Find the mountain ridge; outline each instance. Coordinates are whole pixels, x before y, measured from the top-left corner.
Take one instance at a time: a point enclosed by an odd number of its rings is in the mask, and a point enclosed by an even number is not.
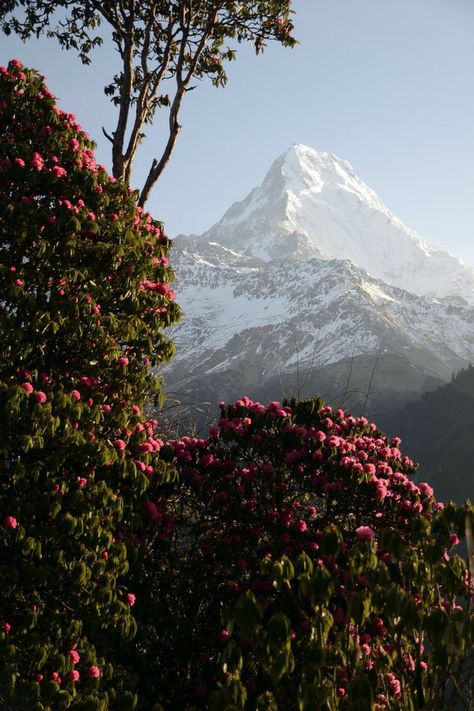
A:
[[[255,188],[242,200],[234,203],[217,223],[201,235],[188,238],[180,234],[175,241],[182,246],[187,242],[193,251],[199,251],[205,243],[216,243],[246,257],[264,261],[299,260],[315,257],[326,259],[349,259],[375,277],[401,288],[434,298],[462,299],[474,304],[474,271],[457,258],[429,243],[395,217],[377,194],[358,177],[350,164],[330,153],[316,151],[301,144],[294,144],[274,161],[260,186]]]

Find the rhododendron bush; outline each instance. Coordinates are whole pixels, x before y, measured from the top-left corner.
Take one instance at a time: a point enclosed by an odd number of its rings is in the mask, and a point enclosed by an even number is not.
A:
[[[148,518],[147,531],[142,544],[144,570],[137,612],[144,649],[143,683],[167,709],[255,710],[314,711],[318,709],[452,709],[456,699],[467,698],[474,631],[474,616],[468,611],[470,579],[463,559],[454,553],[472,509],[438,505],[428,484],[412,482],[413,463],[399,452],[399,439],[387,440],[370,422],[315,401],[264,406],[245,398],[222,410],[220,421],[206,439],[185,437],[167,444],[160,453],[180,471],[180,486],[150,487],[144,513]]]
[[[138,500],[147,486],[161,442],[155,433],[156,423],[142,412],[148,397],[158,399],[161,385],[150,368],[168,360],[173,350],[162,330],[178,319],[168,262],[169,244],[158,223],[136,205],[136,195],[114,180],[95,161],[92,144],[71,115],[61,110],[38,74],[13,61],[0,69],[0,458],[0,706],[27,709],[125,709],[135,704],[132,695],[121,691],[123,673],[112,665],[112,650],[136,631],[133,613],[134,592],[126,583],[128,564],[124,539]]]

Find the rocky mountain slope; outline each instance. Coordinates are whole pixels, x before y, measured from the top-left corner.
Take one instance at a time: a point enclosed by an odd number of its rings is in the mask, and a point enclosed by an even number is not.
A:
[[[233,205],[216,225],[201,236],[177,237],[173,261],[177,276],[177,299],[187,316],[174,332],[176,355],[174,364],[166,374],[171,399],[194,403],[237,397],[245,394],[273,400],[287,394],[320,392],[324,396],[346,402],[351,407],[381,412],[450,379],[452,372],[466,365],[474,354],[474,272],[457,259],[429,244],[392,215],[375,193],[357,177],[348,162],[297,144],[275,161],[260,187],[254,189],[246,199]]]

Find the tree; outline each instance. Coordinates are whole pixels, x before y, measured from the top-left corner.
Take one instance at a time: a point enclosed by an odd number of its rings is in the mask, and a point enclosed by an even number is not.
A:
[[[291,0],[256,0],[241,2],[234,0],[128,0],[116,2],[93,0],[78,2],[67,0],[4,0],[0,5],[0,18],[4,33],[15,32],[24,40],[44,32],[57,39],[63,48],[77,50],[82,61],[89,64],[92,49],[103,42],[98,30],[103,23],[110,27],[114,44],[120,58],[120,69],[105,90],[118,109],[117,125],[112,133],[104,132],[112,146],[113,176],[130,184],[133,163],[144,134],[145,126],[151,124],[158,108],[168,110],[168,124],[162,156],[153,160],[139,198],[139,204],[144,206],[153,187],[168,163],[180,130],[179,115],[185,94],[193,88],[192,79],[210,79],[215,86],[225,86],[227,79],[224,63],[236,57],[235,44],[247,41],[253,44],[257,53],[261,52],[268,40],[274,40],[285,46],[294,46],[295,40],[291,35]],[[56,13],[60,13],[57,25],[53,24]]]
[[[0,707],[37,710],[130,708],[135,702],[127,689],[125,670],[114,665],[115,649],[137,629],[132,612],[135,597],[127,582],[127,533],[150,478],[161,443],[154,432],[156,423],[143,414],[148,398],[160,398],[160,383],[150,368],[169,360],[173,347],[162,331],[178,319],[168,262],[169,243],[159,224],[135,204],[138,196],[96,164],[92,144],[70,114],[60,110],[39,75],[14,60],[0,71],[0,330],[3,339],[0,354]]]
[[[184,437],[165,446],[160,453],[180,472],[179,485],[160,485],[157,477],[149,488],[140,547],[143,573],[137,577],[141,599],[136,613],[140,631],[134,641],[143,648],[142,688],[167,709],[209,709],[213,711],[305,711],[345,709],[368,711],[458,708],[469,696],[473,675],[474,614],[468,610],[473,582],[462,558],[453,553],[464,534],[465,519],[472,520],[473,507],[436,504],[430,485],[411,481],[414,464],[400,453],[398,437],[390,441],[366,420],[326,406],[320,401],[261,404],[245,398],[222,409],[219,425],[211,430],[207,439]]]

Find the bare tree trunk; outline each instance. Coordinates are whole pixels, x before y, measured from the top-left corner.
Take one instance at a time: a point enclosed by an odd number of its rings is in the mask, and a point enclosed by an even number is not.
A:
[[[175,98],[170,112],[169,127],[169,137],[165,148],[159,161],[153,159],[153,162],[143,187],[138,202],[139,206],[144,206],[149,197],[151,191],[154,185],[168,164],[177,140],[181,127],[178,121],[178,116],[181,102],[185,92],[184,88],[178,92]]]
[[[112,168],[113,176],[117,179],[123,179],[124,175],[124,161],[123,150],[126,130],[128,122],[132,91],[133,76],[134,72],[133,63],[133,52],[132,37],[133,19],[129,19],[130,31],[124,42],[123,65],[124,70],[123,75],[124,80],[120,92],[120,102],[119,115],[116,128],[113,134],[112,157]]]

